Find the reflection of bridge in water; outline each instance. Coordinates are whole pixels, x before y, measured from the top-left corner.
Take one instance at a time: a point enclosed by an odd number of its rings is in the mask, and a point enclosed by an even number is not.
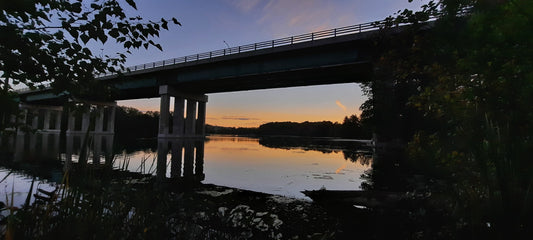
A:
[[[199,182],[205,179],[204,171],[203,167],[204,163],[204,148],[205,144],[203,139],[199,140],[171,139],[158,139],[157,166],[157,179],[162,180],[167,178],[167,172],[168,154],[170,149],[170,179],[182,179],[189,181]]]
[[[62,135],[57,132],[38,132],[36,133],[14,134],[0,138],[0,152],[7,153],[7,160],[16,163],[33,163],[38,164],[44,161],[54,161],[58,163],[63,163],[63,171],[67,171],[75,165],[105,167],[126,170],[117,165],[116,159],[117,153],[113,148],[114,135],[110,134],[72,134]],[[170,180],[183,180],[189,182],[199,182],[205,179],[203,166],[204,164],[204,139],[159,139],[158,144],[156,168],[155,173],[159,181]],[[170,174],[167,174],[167,167],[170,163]],[[170,153],[170,159],[167,158]]]

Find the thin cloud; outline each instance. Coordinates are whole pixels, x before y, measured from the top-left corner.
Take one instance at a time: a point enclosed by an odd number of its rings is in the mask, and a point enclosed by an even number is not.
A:
[[[344,110],[342,111],[347,111],[346,105],[345,107],[339,100],[336,100],[336,105],[340,107],[342,109]]]
[[[271,31],[275,37],[280,37],[295,34],[302,34],[308,32],[323,30],[341,26],[354,24],[354,18],[352,9],[355,8],[356,3],[352,3],[348,8],[340,8],[335,4],[329,1],[313,0],[294,0],[290,1],[282,0],[270,0],[267,4],[262,7],[257,5],[260,16],[257,22]],[[293,30],[300,29],[296,32]]]
[[[237,116],[225,116],[223,117],[222,118],[222,119],[227,120],[232,120],[247,121],[251,121],[260,120],[256,118],[252,118]]]
[[[247,13],[251,11],[256,8],[261,1],[262,0],[232,0],[230,3],[240,11],[244,13]]]

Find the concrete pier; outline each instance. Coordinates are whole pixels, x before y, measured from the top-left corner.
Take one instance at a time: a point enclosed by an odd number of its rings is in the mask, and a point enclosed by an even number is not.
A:
[[[160,99],[161,97],[160,108],[159,133],[158,138],[201,138],[205,137],[205,132],[206,104],[208,100],[207,96],[203,94],[197,94],[183,93],[168,85],[162,85],[159,89]],[[170,120],[171,116],[170,111],[170,97],[174,97],[174,112],[172,118],[172,126],[170,126]]]
[[[183,133],[184,133],[185,129],[184,110],[185,112],[185,100],[183,97],[179,97],[175,96],[174,106],[173,121],[173,132],[172,130],[173,135],[179,135]]]
[[[19,107],[22,112],[18,120],[18,124],[30,126],[30,130],[41,132],[61,132],[61,118],[63,111],[63,107],[61,106],[32,105],[28,104],[20,104]],[[21,135],[24,132],[19,131]],[[28,123],[28,117],[30,118]]]
[[[84,104],[89,105],[88,112],[78,113],[71,109],[69,109],[67,134],[83,134],[88,131],[92,134],[114,134],[115,117],[116,107],[116,102],[84,102],[80,104]],[[81,128],[77,128],[78,124],[75,123],[81,120]],[[91,119],[94,119],[94,126],[90,126]],[[105,119],[108,122],[104,122]]]

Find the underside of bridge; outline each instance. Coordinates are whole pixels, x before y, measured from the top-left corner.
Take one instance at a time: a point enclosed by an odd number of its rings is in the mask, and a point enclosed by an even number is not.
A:
[[[372,67],[371,60],[375,53],[375,48],[367,38],[363,39],[359,36],[356,40],[349,38],[327,39],[301,44],[261,50],[216,58],[140,71],[113,78],[102,79],[117,89],[117,95],[113,97],[117,100],[158,97],[160,85],[170,85],[183,92],[203,94],[304,86],[359,82],[367,82],[371,80],[372,74]]]
[[[151,98],[159,96],[158,87],[153,87],[163,85],[170,85],[183,92],[198,94],[204,94],[241,91],[306,86],[324,85],[344,83],[359,83],[371,81],[372,73],[372,65],[368,62],[353,63],[338,65],[324,66],[313,68],[292,69],[284,71],[245,75],[230,76],[199,81],[182,81],[174,80],[170,77],[141,81],[152,81],[155,86],[150,86],[119,89],[115,99],[120,100],[143,98]],[[123,85],[118,87],[122,88]]]

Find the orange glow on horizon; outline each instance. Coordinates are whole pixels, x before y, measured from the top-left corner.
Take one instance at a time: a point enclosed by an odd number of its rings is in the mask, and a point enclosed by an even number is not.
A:
[[[307,121],[312,122],[328,121],[335,122],[342,122],[345,116],[349,116],[355,114],[360,117],[361,112],[359,111],[350,113],[342,111],[337,111],[340,109],[334,109],[330,111],[320,109],[299,113],[296,110],[294,113],[280,112],[274,112],[268,111],[262,112],[259,110],[252,112],[230,114],[226,111],[222,111],[214,109],[212,110],[208,109],[206,123],[210,125],[226,127],[258,127],[263,124],[270,122],[303,122]],[[135,107],[140,111],[144,112],[151,111],[158,111],[160,110],[152,107],[141,107]]]
[[[351,113],[345,112],[330,112],[326,110],[318,109],[313,113],[293,113],[295,114],[287,113],[268,112],[260,113],[251,113],[235,115],[228,115],[217,112],[211,113],[207,111],[207,116],[206,123],[210,125],[229,127],[258,127],[263,124],[270,122],[306,122],[304,121],[314,122],[329,121],[342,123],[345,117],[355,114],[360,117],[360,111]]]

